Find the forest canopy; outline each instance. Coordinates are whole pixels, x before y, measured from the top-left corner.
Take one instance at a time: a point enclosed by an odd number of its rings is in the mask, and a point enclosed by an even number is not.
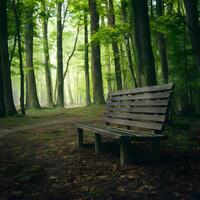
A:
[[[40,109],[44,107],[62,107],[76,105],[103,104],[109,92],[151,85],[160,85],[171,82],[176,84],[173,102],[173,112],[180,114],[188,114],[200,111],[200,27],[199,23],[200,15],[200,1],[194,0],[76,0],[0,0],[0,116],[15,115],[19,112],[24,115],[26,109]]]

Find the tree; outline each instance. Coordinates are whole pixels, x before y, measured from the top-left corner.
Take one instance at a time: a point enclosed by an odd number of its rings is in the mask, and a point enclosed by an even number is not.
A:
[[[122,90],[122,83],[121,70],[120,57],[118,45],[116,40],[114,39],[112,39],[112,46],[114,57],[115,73],[117,86],[117,90]],[[114,9],[113,0],[108,0],[108,23],[110,27],[115,28],[115,16]]]
[[[154,58],[151,43],[151,38],[149,20],[148,11],[147,0],[142,1],[140,0],[134,0],[136,1],[129,0],[131,15],[131,21],[132,25],[131,26],[133,29],[136,47],[137,56],[138,68],[138,72],[139,86],[146,85],[156,85],[157,81],[156,80],[156,76]],[[143,81],[143,75],[145,79],[145,84]]]
[[[84,49],[84,54],[85,70],[85,75],[86,91],[86,105],[90,105],[91,103],[90,92],[90,88],[89,71],[89,58],[88,51],[89,53],[88,34],[88,13],[86,9],[84,12],[84,46],[85,44]]]
[[[52,84],[51,75],[49,59],[49,53],[48,36],[48,18],[49,18],[46,6],[45,0],[42,0],[41,2],[42,18],[41,16],[42,21],[42,25],[43,39],[43,50],[44,56],[45,74],[46,85],[47,97],[47,105],[50,106],[54,106],[52,92]]]
[[[26,15],[25,34],[25,42],[26,60],[26,64],[27,70],[26,81],[27,87],[26,85],[27,91],[27,108],[30,109],[39,109],[41,108],[39,102],[37,94],[36,83],[35,78],[35,74],[33,62],[33,20],[33,4],[29,5],[28,5],[26,9]]]
[[[200,71],[200,36],[199,15],[198,17],[198,7],[197,0],[184,0],[184,2],[186,10],[187,23],[190,35],[190,37],[192,45],[193,53],[196,59],[197,65],[198,70]]]
[[[59,1],[57,1],[57,83],[58,81],[57,88],[57,106],[62,107],[64,107],[64,85],[63,68],[63,55],[62,38],[62,19],[61,15],[62,9],[62,3]]]
[[[25,111],[24,98],[24,78],[23,61],[22,55],[21,38],[21,33],[20,28],[21,24],[20,17],[20,11],[18,10],[17,9],[15,0],[13,0],[14,13],[15,17],[16,28],[18,43],[18,52],[19,58],[20,64],[19,62],[20,76],[20,106],[22,115],[25,115]],[[18,4],[19,6],[19,3]]]
[[[97,104],[102,104],[106,101],[104,99],[103,88],[103,83],[102,76],[101,63],[100,46],[100,42],[95,40],[92,38],[91,44],[92,56],[92,71],[93,85],[93,89],[94,103]],[[97,11],[97,9],[96,0],[89,0],[89,7],[91,22],[91,35],[92,37],[98,32],[99,28],[99,15]]]
[[[3,90],[2,89],[1,92],[1,98],[4,97],[4,101],[5,109],[2,106],[2,114],[4,111],[5,110],[7,115],[13,115],[17,114],[17,112],[14,104],[12,90],[11,75],[9,62],[8,43],[8,36],[7,17],[7,1],[5,0],[1,0],[0,3],[0,59],[0,67],[1,65],[0,74],[0,82],[4,84],[0,86],[1,88],[3,85]],[[3,105],[3,101],[0,103]],[[3,95],[2,96],[2,91],[3,91]]]
[[[166,41],[164,36],[161,32],[157,32],[158,43],[158,47],[160,56],[161,67],[162,77],[163,83],[168,83],[168,67],[167,52]],[[156,5],[157,15],[158,17],[163,16],[164,8],[163,0],[158,0],[156,1]]]
[[[129,33],[124,33],[126,32],[122,31],[124,37],[126,50],[128,59],[128,65],[133,81],[135,85],[136,88],[138,86],[137,81],[135,76],[133,63],[132,56],[130,41]],[[121,0],[121,8],[122,16],[122,20],[124,24],[127,24],[128,20],[127,19],[127,4],[125,0]]]
[[[1,61],[0,63],[0,117],[4,117],[6,114],[5,105],[4,100],[4,96],[3,83],[2,71],[1,67],[2,69],[1,65]],[[1,60],[1,57],[0,59]]]

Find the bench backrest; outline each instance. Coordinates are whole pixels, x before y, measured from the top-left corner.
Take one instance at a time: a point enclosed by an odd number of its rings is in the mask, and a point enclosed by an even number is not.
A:
[[[113,124],[127,127],[128,128],[144,129],[148,131],[159,132],[163,130],[167,115],[169,107],[170,99],[174,85],[175,84],[169,83],[171,84],[167,84],[160,86],[153,86],[133,89],[129,90],[125,90],[109,93],[107,102],[105,107],[104,120],[108,125]]]

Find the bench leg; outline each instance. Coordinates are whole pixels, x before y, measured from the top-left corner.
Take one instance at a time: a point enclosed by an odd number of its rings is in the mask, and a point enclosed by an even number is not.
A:
[[[100,153],[101,149],[101,135],[96,133],[95,134],[95,152],[96,154]]]
[[[127,164],[128,162],[128,147],[129,143],[127,141],[123,140],[121,141],[120,142],[120,162],[121,166],[123,166]]]
[[[154,160],[158,160],[160,157],[160,140],[158,139],[153,141],[152,142],[152,159]]]
[[[79,150],[82,146],[83,148],[83,129],[78,128],[77,131],[77,147]]]

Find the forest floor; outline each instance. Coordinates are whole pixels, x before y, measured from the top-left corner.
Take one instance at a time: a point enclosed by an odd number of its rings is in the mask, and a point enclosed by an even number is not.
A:
[[[76,130],[70,123],[71,121],[88,120],[97,120],[102,116],[103,106],[89,106],[89,107],[62,109],[46,109],[39,111],[30,111],[26,117],[19,117],[0,119],[0,200],[105,200],[162,199],[189,199],[196,200],[200,198],[200,117],[177,118],[166,130],[170,140],[161,143],[161,158],[159,162],[145,163],[131,163],[121,169],[119,162],[118,149],[115,144],[105,146],[105,151],[95,156],[93,142],[93,134],[87,134],[86,141],[89,145],[80,150],[76,150]],[[140,152],[147,148],[149,144],[136,143],[134,146],[135,150]]]

